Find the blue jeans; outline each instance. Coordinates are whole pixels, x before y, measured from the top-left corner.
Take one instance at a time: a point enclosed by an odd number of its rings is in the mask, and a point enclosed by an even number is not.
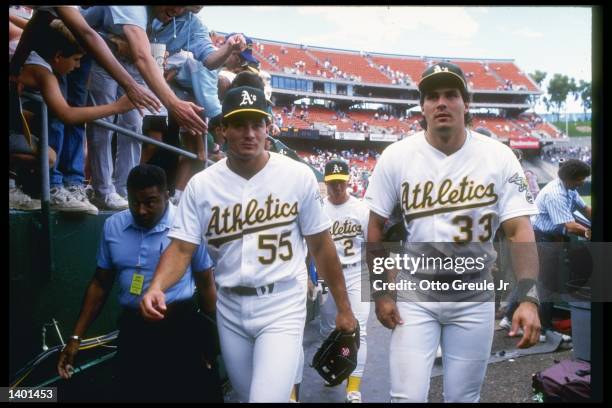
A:
[[[66,125],[51,113],[49,113],[49,146],[56,151],[57,159],[54,167],[50,169],[50,186],[84,184],[84,124],[74,125]],[[62,94],[70,106],[77,107],[85,106],[87,93],[86,85],[91,65],[91,58],[86,56],[82,58],[80,67],[66,76],[58,77],[59,84]]]

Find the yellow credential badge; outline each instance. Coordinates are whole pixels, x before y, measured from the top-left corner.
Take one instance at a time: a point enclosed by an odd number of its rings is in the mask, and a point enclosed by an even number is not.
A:
[[[144,275],[139,273],[135,272],[133,276],[133,277],[130,288],[130,293],[139,296],[142,292],[142,291],[144,284]]]

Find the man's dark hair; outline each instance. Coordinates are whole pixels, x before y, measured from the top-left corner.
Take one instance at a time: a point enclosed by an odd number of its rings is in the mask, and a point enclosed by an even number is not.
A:
[[[127,190],[136,191],[155,186],[158,187],[159,191],[163,192],[167,190],[167,179],[165,171],[159,166],[148,164],[142,164],[133,168],[130,172],[127,179]]]
[[[471,95],[463,89],[457,88],[462,96],[464,103],[471,103]],[[472,124],[472,115],[467,110],[464,115],[464,122],[466,127],[471,126]],[[427,122],[424,116],[419,123],[424,130],[427,130]],[[422,107],[426,94],[426,93],[422,92],[424,93],[420,93],[420,104]]]
[[[248,71],[243,71],[236,75],[230,86],[230,89],[243,86],[247,86],[264,90],[265,86],[263,81],[260,76],[252,72]]]
[[[563,162],[560,166],[558,172],[558,177],[563,181],[573,180],[572,181],[588,177],[591,173],[589,165],[579,160],[575,159],[570,159]]]

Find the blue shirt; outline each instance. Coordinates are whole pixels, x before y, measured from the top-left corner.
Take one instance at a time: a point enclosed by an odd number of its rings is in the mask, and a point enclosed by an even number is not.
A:
[[[142,296],[149,286],[162,253],[172,241],[167,236],[176,213],[176,207],[170,202],[164,216],[153,229],[147,230],[137,225],[128,209],[115,214],[108,218],[105,222],[97,256],[97,266],[104,269],[115,270],[119,278],[119,303],[123,306],[134,308],[138,306]],[[200,245],[194,254],[190,267],[179,281],[165,292],[167,304],[174,302],[191,298],[195,290],[195,284],[192,278],[192,272],[201,272],[214,265],[204,246]],[[129,293],[135,272],[144,275],[144,284],[140,295]]]
[[[586,205],[576,190],[568,190],[559,178],[555,178],[544,187],[539,193],[535,201],[539,214],[532,217],[532,222],[534,229],[546,233],[550,233],[565,234],[565,223],[575,221],[573,213],[576,209],[585,209]]]
[[[146,32],[149,21],[149,16],[153,14],[149,6],[93,6],[81,12],[88,24],[102,35],[115,34],[113,35],[123,36],[123,25],[134,25],[140,27]]]
[[[191,12],[187,12],[182,15],[176,17],[164,26],[159,20],[154,19],[151,25],[151,31],[149,34],[149,39],[151,43],[161,43],[166,44],[166,49],[170,55],[177,53],[182,49],[193,53],[195,59],[201,62],[205,61],[211,53],[216,50],[210,39],[209,32],[206,26]]]

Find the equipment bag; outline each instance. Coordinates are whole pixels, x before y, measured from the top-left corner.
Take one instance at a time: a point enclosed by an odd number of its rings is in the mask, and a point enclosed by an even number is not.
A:
[[[533,375],[532,378],[532,386],[536,392],[542,392],[544,398],[544,402],[580,402],[589,401],[591,396],[591,386],[590,363],[579,360],[563,360],[548,368]]]

